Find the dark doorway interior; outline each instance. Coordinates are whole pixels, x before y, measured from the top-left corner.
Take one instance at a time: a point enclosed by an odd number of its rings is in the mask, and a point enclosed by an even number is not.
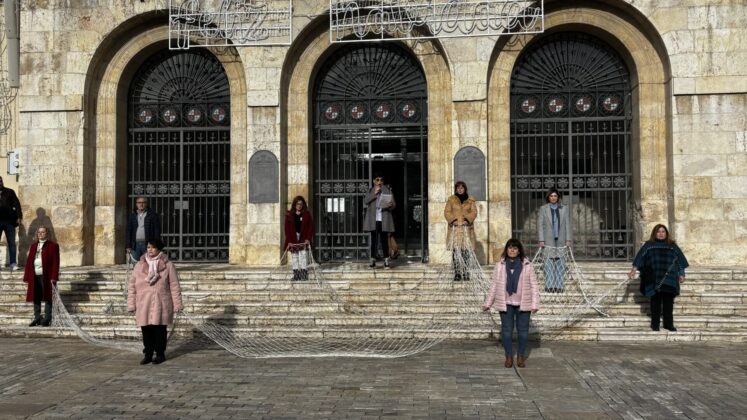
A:
[[[313,102],[314,118],[312,203],[315,225],[314,245],[317,259],[322,262],[363,261],[370,255],[369,233],[361,230],[366,209],[363,202],[370,188],[373,174],[381,172],[393,189],[397,206],[394,213],[397,240],[402,258],[427,261],[427,227],[427,92],[425,78],[418,61],[408,52],[396,44],[351,46],[341,49],[328,59],[322,68],[316,81]]]

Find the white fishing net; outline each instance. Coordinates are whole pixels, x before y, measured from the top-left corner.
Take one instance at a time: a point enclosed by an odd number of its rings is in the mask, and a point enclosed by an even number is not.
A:
[[[571,247],[545,247],[539,249],[531,262],[537,275],[541,299],[541,310],[531,317],[532,325],[537,329],[546,333],[557,333],[589,316],[608,316],[605,308],[611,304],[617,297],[621,296],[628,283],[627,278],[596,284],[585,277],[575,260]]]
[[[450,337],[485,337],[486,333],[500,323],[497,314],[482,313],[482,306],[491,283],[490,277],[479,263],[474,251],[466,240],[466,244],[451,243],[443,261],[452,260],[451,265],[409,267],[401,265],[389,269],[361,270],[362,265],[323,270],[314,259],[312,250],[305,246],[289,250],[282,257],[281,265],[269,272],[265,279],[251,283],[249,290],[234,293],[193,291],[182,285],[184,311],[177,315],[169,334],[169,347],[201,347],[215,343],[239,357],[402,357],[418,353]],[[541,311],[532,316],[534,328],[542,332],[560,330],[589,315],[598,316],[615,291],[595,287],[585,279],[568,248],[545,249],[534,258],[541,294]],[[105,317],[82,313],[71,314],[76,308],[76,303],[65,304],[59,291],[55,290],[53,326],[71,329],[84,340],[92,344],[134,351],[142,350],[140,330],[126,311],[126,296],[121,295],[102,306]],[[129,269],[124,273],[111,275],[122,281],[121,293],[125,294],[130,273]]]

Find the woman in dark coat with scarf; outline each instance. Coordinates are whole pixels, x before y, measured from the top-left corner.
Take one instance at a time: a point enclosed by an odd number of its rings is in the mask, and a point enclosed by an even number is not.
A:
[[[659,331],[660,319],[663,315],[663,327],[670,331],[676,331],[673,322],[673,306],[675,297],[680,294],[680,284],[685,281],[685,270],[689,265],[682,251],[670,237],[667,227],[662,224],[657,224],[653,229],[649,239],[641,248],[634,259],[633,266],[629,274],[630,279],[635,277],[636,270],[640,271],[640,291],[645,296],[650,297],[651,327],[652,331]]]
[[[308,273],[307,269],[308,255],[313,238],[314,232],[313,222],[304,197],[299,195],[294,198],[291,207],[286,214],[284,224],[285,236],[284,249],[290,253],[291,257],[293,272],[293,281],[308,280]]]

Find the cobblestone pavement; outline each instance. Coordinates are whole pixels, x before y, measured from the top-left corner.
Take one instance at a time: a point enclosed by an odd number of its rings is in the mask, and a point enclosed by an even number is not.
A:
[[[178,353],[161,365],[140,366],[138,354],[91,346],[76,340],[52,339],[0,339],[0,418],[40,417],[45,418],[286,418],[556,418],[560,419],[631,418],[744,418],[747,408],[747,344],[639,343],[552,342],[530,343],[531,351],[525,369],[504,369],[502,351],[495,342],[479,341],[446,342],[416,356],[397,359],[324,358],[314,359],[242,359],[218,348]]]

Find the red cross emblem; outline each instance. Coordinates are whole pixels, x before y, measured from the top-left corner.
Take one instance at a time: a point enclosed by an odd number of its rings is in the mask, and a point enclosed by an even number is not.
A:
[[[554,97],[555,98],[551,98],[548,102],[548,108],[551,113],[560,113],[564,108],[564,101],[562,98]]]
[[[521,105],[521,109],[523,113],[529,114],[533,113],[536,109],[537,105],[536,100],[531,98],[527,98],[522,101]]]
[[[579,98],[578,98],[575,105],[576,105],[576,109],[581,112],[588,112],[591,108],[591,99],[587,96],[583,96]]]

